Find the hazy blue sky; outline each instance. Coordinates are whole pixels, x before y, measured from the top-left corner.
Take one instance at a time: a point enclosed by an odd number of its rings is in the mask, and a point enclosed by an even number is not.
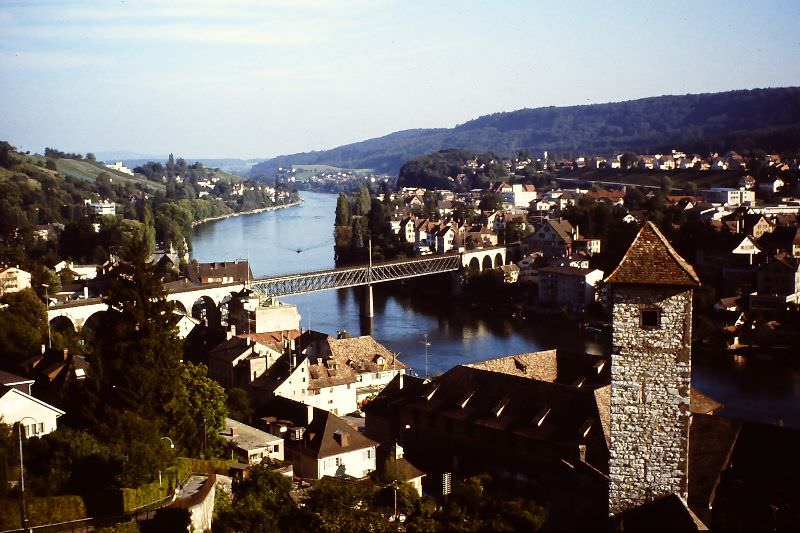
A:
[[[26,150],[42,151],[45,145],[82,153],[121,150],[192,157],[261,157],[333,147],[409,128],[450,127],[484,114],[521,108],[617,101],[656,95],[722,91],[743,88],[800,85],[800,1],[761,1],[507,1],[276,0],[242,1],[72,1],[0,0],[0,138]]]

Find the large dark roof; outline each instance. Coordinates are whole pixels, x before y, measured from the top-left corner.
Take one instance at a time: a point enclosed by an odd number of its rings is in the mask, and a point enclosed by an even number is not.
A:
[[[691,265],[684,260],[673,248],[652,222],[647,222],[641,229],[618,266],[606,279],[606,283],[618,284],[685,286],[694,287],[700,284],[699,278]]]

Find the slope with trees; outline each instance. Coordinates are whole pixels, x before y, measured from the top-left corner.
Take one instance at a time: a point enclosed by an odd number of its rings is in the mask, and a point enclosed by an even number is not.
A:
[[[250,174],[255,177],[269,175],[278,168],[301,164],[326,164],[344,168],[371,168],[378,172],[396,174],[405,162],[423,154],[450,148],[461,148],[481,152],[491,151],[506,155],[525,149],[535,152],[547,151],[563,153],[593,152],[600,153],[611,150],[656,151],[677,148],[704,153],[726,149],[741,151],[756,148],[779,151],[796,150],[800,132],[800,87],[788,87],[654,97],[624,102],[575,106],[526,109],[484,116],[449,129],[425,129],[407,130],[328,150],[279,156],[254,166]]]

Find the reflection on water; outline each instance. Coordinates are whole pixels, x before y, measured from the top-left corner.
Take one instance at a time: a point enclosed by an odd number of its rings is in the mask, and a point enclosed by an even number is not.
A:
[[[533,320],[507,320],[490,316],[479,317],[474,308],[454,305],[446,299],[415,294],[414,284],[395,283],[391,286],[383,284],[374,286],[374,317],[372,322],[361,320],[363,289],[345,289],[284,298],[288,302],[296,304],[302,316],[302,327],[334,334],[343,329],[355,335],[371,330],[375,338],[399,354],[399,358],[423,375],[425,365],[423,335],[428,334],[428,365],[430,374],[440,373],[458,364],[500,356],[556,347],[593,353],[608,353],[608,341],[601,339],[584,339],[575,325],[546,323]],[[201,262],[249,258],[255,276],[262,276],[325,269],[334,267],[332,230],[337,195],[316,193],[301,193],[305,202],[302,206],[223,220],[198,227],[193,240],[194,257]],[[782,421],[787,425],[800,428],[800,370],[789,365],[762,359],[738,361],[731,357],[719,355],[715,357],[695,357],[693,361],[693,384],[699,390],[724,404],[723,414],[768,422]]]

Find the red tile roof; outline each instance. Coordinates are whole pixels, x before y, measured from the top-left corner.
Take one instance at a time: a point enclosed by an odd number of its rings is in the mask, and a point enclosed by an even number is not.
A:
[[[691,265],[684,260],[673,248],[652,222],[647,222],[641,229],[618,266],[606,279],[606,283],[621,284],[684,286],[694,287],[700,284],[699,278]]]

